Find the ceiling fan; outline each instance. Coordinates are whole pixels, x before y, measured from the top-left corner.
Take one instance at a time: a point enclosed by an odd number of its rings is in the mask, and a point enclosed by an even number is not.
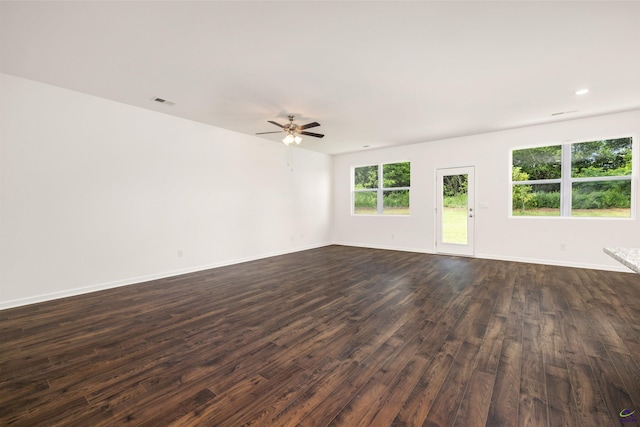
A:
[[[293,143],[299,144],[302,140],[300,135],[313,136],[311,137],[323,138],[324,134],[310,132],[304,131],[307,129],[319,126],[321,125],[316,122],[309,123],[304,125],[298,125],[294,123],[294,115],[288,115],[289,123],[283,125],[273,121],[267,121],[283,129],[280,131],[264,132],[256,133],[256,135],[268,134],[284,132],[287,134],[282,141],[285,145],[289,145]]]

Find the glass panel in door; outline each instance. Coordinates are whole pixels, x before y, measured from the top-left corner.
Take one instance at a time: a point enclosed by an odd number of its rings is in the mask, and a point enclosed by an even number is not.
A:
[[[444,175],[442,189],[443,193],[442,222],[442,241],[445,243],[468,244],[468,238],[467,216],[468,202],[468,174],[456,174],[452,175]]]

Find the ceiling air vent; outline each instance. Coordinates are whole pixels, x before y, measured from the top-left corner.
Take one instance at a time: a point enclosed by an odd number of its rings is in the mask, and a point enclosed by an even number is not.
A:
[[[561,115],[575,113],[579,111],[577,110],[573,110],[569,111],[565,111],[553,113],[552,112],[551,116],[556,116]]]
[[[158,103],[159,103],[171,106],[176,104],[174,102],[163,98],[157,97],[153,98],[152,99],[152,100]]]

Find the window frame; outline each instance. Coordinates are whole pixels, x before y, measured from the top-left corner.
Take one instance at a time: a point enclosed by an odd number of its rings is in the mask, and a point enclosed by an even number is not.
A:
[[[509,152],[509,218],[561,219],[632,220],[636,219],[637,194],[638,158],[638,137],[634,134],[627,134],[620,136],[611,136],[549,143],[524,146],[512,148]],[[631,138],[631,167],[632,173],[628,175],[583,177],[572,177],[572,154],[571,149],[574,144],[578,144],[596,141],[604,141],[624,138]],[[573,184],[583,182],[602,182],[606,181],[631,181],[630,217],[620,217],[572,216],[572,201]],[[514,151],[553,146],[561,146],[561,157],[560,161],[561,169],[560,178],[522,181],[516,181],[512,180],[513,158]],[[560,183],[560,216],[542,216],[513,215],[513,185],[554,184]]]
[[[407,217],[411,215],[411,186],[395,187],[384,187],[384,166],[386,165],[404,163],[409,163],[409,176],[411,176],[411,160],[403,160],[397,161],[379,163],[365,164],[358,166],[353,166],[351,169],[351,216],[374,216],[397,217]],[[409,212],[406,214],[384,214],[384,193],[391,191],[408,191],[409,197]],[[355,170],[359,168],[368,167],[372,167],[377,166],[377,187],[375,188],[355,189]],[[355,212],[355,193],[365,193],[368,192],[376,192],[376,214],[359,214]]]

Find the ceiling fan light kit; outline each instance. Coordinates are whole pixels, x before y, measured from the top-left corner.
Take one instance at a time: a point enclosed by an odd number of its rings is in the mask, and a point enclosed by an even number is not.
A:
[[[296,146],[300,144],[302,140],[301,135],[305,135],[320,138],[324,138],[323,134],[309,132],[303,131],[306,129],[319,126],[321,125],[316,122],[309,123],[305,125],[297,125],[293,123],[295,117],[292,115],[288,115],[289,123],[282,125],[274,121],[269,121],[267,122],[282,128],[282,131],[256,133],[256,135],[285,132],[286,136],[282,140],[283,144],[288,146],[295,142]]]
[[[295,133],[290,133],[281,141],[287,146],[293,143],[294,141],[298,146],[302,140],[302,138],[294,132]]]

